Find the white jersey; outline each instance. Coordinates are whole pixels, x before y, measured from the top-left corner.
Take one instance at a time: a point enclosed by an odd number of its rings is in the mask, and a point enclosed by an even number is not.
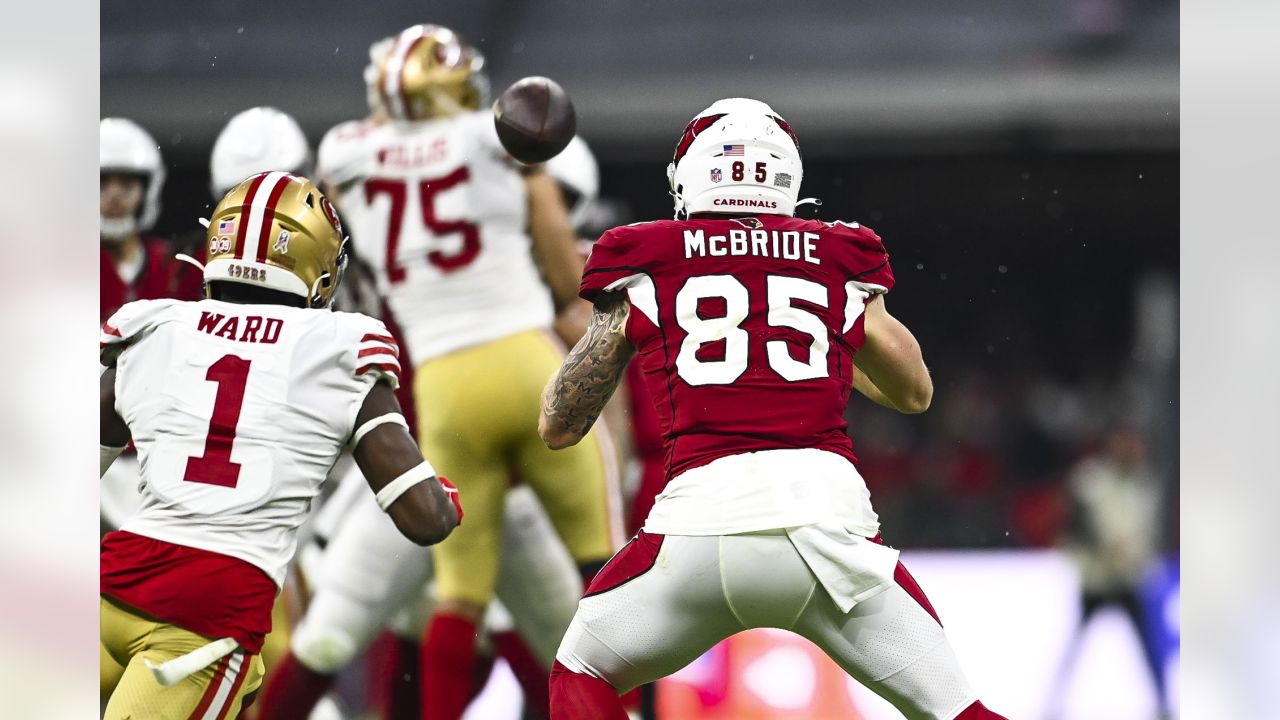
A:
[[[476,111],[448,119],[421,122],[347,123],[333,128],[320,143],[316,173],[338,197],[344,223],[351,229],[356,254],[373,268],[381,296],[385,298],[414,363],[530,329],[549,327],[554,318],[553,301],[531,254],[531,240],[527,232],[528,201],[520,171],[501,147],[489,111]]]
[[[323,481],[353,432],[355,420],[369,390],[380,378],[397,385],[398,350],[382,322],[357,314],[269,305],[153,300],[127,303],[103,325],[102,345],[124,347],[116,362],[116,410],[128,425],[141,463],[142,501],[139,511],[120,529],[155,539],[236,557],[262,569],[280,585],[296,547],[296,535]]]

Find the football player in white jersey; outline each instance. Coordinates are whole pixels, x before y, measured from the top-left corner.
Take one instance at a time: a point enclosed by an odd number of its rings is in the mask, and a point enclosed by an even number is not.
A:
[[[262,172],[281,170],[301,175],[311,175],[313,154],[301,129],[291,116],[273,107],[254,107],[234,115],[215,140],[210,160],[211,192],[215,203],[246,178]],[[124,519],[136,511],[140,502],[138,487],[139,467],[133,455],[128,453],[116,462],[103,479],[102,497],[103,521],[110,529],[118,528]],[[266,639],[260,656],[271,673],[288,646],[289,624],[285,608],[289,601],[288,589],[277,600],[273,614],[273,630]],[[165,242],[163,256],[178,268],[162,296],[188,300],[203,297],[203,279],[198,269],[174,261],[172,251]],[[109,693],[123,672],[104,651],[100,666],[100,686]],[[205,257],[205,239],[203,231],[189,233],[184,243],[187,252],[203,261]],[[103,320],[118,308],[110,308]],[[351,283],[343,282],[344,290]]]
[[[143,499],[140,511],[103,539],[101,554],[101,642],[126,671],[107,704],[105,718],[235,718],[261,681],[264,668],[257,654],[270,627],[271,608],[295,549],[297,532],[322,481],[343,448],[350,446],[379,503],[402,533],[420,545],[442,541],[462,519],[455,489],[436,474],[406,430],[394,396],[400,352],[379,321],[362,315],[327,311],[345,265],[345,236],[329,202],[308,179],[275,171],[246,179],[218,203],[207,229],[208,262],[203,268],[207,298],[197,302],[158,300],[127,303],[102,328],[101,447],[103,473],[131,440],[142,463]]]
[[[582,574],[591,576],[621,542],[617,497],[608,493],[612,456],[603,433],[593,433],[582,446],[563,456],[548,451],[535,433],[540,388],[564,355],[550,328],[558,312],[580,312],[575,289],[581,269],[564,205],[554,179],[539,169],[520,166],[501,148],[486,104],[481,55],[446,28],[419,24],[395,36],[368,76],[387,120],[345,123],[331,130],[319,146],[317,171],[352,226],[357,253],[372,269],[414,366],[414,396],[419,408],[419,438],[423,448],[466,493],[473,520],[433,552],[439,603],[424,637],[422,674],[425,719],[459,718],[465,706],[478,623],[494,593],[501,553],[503,499],[513,477],[534,489]]]

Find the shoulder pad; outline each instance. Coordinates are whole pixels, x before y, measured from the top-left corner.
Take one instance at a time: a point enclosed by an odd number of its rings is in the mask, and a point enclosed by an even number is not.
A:
[[[376,127],[366,121],[349,121],[336,126],[327,132],[318,146],[316,158],[316,178],[330,187],[337,187],[359,177],[362,169],[362,164],[366,159],[364,152],[364,140]]]
[[[100,360],[105,367],[114,366],[115,360],[124,349],[151,330],[164,319],[167,311],[183,301],[172,299],[158,299],[156,300],[141,300],[127,303],[114,313],[103,325],[100,331]]]

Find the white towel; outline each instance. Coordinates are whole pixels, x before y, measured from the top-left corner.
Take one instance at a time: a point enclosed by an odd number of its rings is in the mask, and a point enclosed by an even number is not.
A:
[[[842,523],[826,522],[786,529],[789,539],[839,609],[846,613],[857,603],[870,598],[891,586],[899,555],[898,550],[879,544],[847,530]]]
[[[213,641],[191,652],[158,665],[144,658],[144,662],[160,685],[168,687],[173,685],[234,651],[239,646],[235,639],[227,637]]]

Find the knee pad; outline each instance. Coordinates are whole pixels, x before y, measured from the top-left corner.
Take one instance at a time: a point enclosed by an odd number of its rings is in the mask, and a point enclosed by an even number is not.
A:
[[[305,667],[319,673],[334,674],[351,662],[358,653],[362,652],[382,625],[381,614],[354,600],[332,592],[322,592],[314,598],[302,621],[294,631],[290,645],[292,652]]]
[[[357,649],[354,639],[340,628],[330,627],[317,627],[313,625],[305,624],[298,627],[293,636],[291,644],[291,650],[295,657],[306,667],[314,672],[329,675],[336,674],[354,659]]]

